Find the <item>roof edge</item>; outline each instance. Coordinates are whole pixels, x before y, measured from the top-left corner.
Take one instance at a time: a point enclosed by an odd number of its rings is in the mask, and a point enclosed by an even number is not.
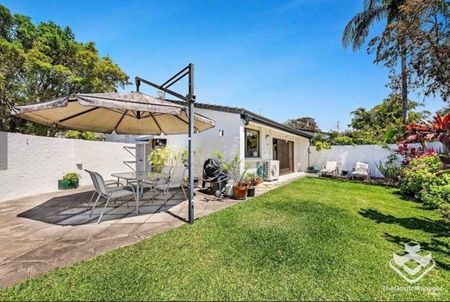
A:
[[[229,113],[240,114],[242,119],[246,120],[246,117],[251,119],[252,121],[268,126],[270,126],[289,133],[310,139],[314,136],[300,130],[298,130],[275,121],[252,112],[247,110],[243,108],[226,106],[220,105],[203,103],[199,103],[195,102],[194,106],[198,108],[217,111],[225,112]],[[186,105],[186,102],[182,101],[174,100],[167,100],[174,102],[178,104]]]

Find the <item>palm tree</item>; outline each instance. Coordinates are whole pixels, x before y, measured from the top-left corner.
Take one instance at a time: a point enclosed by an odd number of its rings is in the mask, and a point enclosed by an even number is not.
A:
[[[400,17],[400,7],[404,2],[406,0],[364,0],[364,10],[354,16],[350,22],[346,26],[343,33],[342,44],[346,47],[352,45],[354,51],[358,50],[364,43],[369,33],[369,29],[373,24],[386,18],[387,25],[397,21]],[[401,87],[402,117],[403,123],[406,123],[408,111],[408,86],[408,74],[406,62],[406,50],[402,41],[400,40],[398,44],[400,48],[401,82]]]

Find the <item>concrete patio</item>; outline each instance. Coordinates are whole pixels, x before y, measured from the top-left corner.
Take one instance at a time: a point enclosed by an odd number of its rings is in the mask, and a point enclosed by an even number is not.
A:
[[[149,202],[144,203],[140,208],[141,212],[137,215],[134,202],[130,202],[128,207],[124,204],[112,203],[100,224],[96,224],[101,208],[95,210],[93,215],[89,216],[88,202],[92,193],[92,187],[84,187],[76,190],[55,192],[37,195],[19,199],[0,202],[0,238],[2,245],[0,252],[0,287],[6,287],[22,280],[50,270],[84,260],[117,248],[129,245],[167,230],[183,225],[187,216],[187,204],[181,191],[176,193],[166,204],[161,195]],[[214,196],[204,194],[197,192],[195,199],[195,214],[197,219],[240,202],[227,198],[219,199]],[[278,181],[272,182],[266,182],[257,187],[256,196],[306,175],[302,173],[292,173],[280,177]]]

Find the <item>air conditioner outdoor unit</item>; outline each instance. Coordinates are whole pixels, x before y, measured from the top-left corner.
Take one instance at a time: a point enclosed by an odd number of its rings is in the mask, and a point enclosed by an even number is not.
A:
[[[269,160],[264,162],[264,180],[271,181],[278,179],[279,175],[279,161],[277,160]]]

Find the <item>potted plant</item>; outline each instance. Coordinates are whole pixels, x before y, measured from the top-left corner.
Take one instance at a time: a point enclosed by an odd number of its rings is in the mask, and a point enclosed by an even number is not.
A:
[[[233,187],[234,197],[236,199],[240,200],[244,200],[247,198],[248,192],[248,183],[246,177],[246,170],[244,170],[235,181],[235,183]]]
[[[248,185],[246,181],[246,176],[247,168],[241,173],[239,175],[239,169],[241,161],[236,153],[230,161],[223,161],[223,153],[219,151],[218,153],[216,150],[214,156],[221,161],[221,166],[224,171],[228,173],[229,177],[233,182],[232,190],[234,198],[241,200],[247,198],[247,189]]]
[[[246,180],[248,181],[246,181],[248,185],[247,190],[247,196],[250,197],[254,197],[255,195],[256,178],[256,174],[254,173],[249,173],[248,175],[247,173]]]
[[[58,189],[61,190],[71,189],[78,188],[79,184],[79,180],[81,176],[77,173],[73,172],[69,172],[64,175],[62,179],[58,180]]]

